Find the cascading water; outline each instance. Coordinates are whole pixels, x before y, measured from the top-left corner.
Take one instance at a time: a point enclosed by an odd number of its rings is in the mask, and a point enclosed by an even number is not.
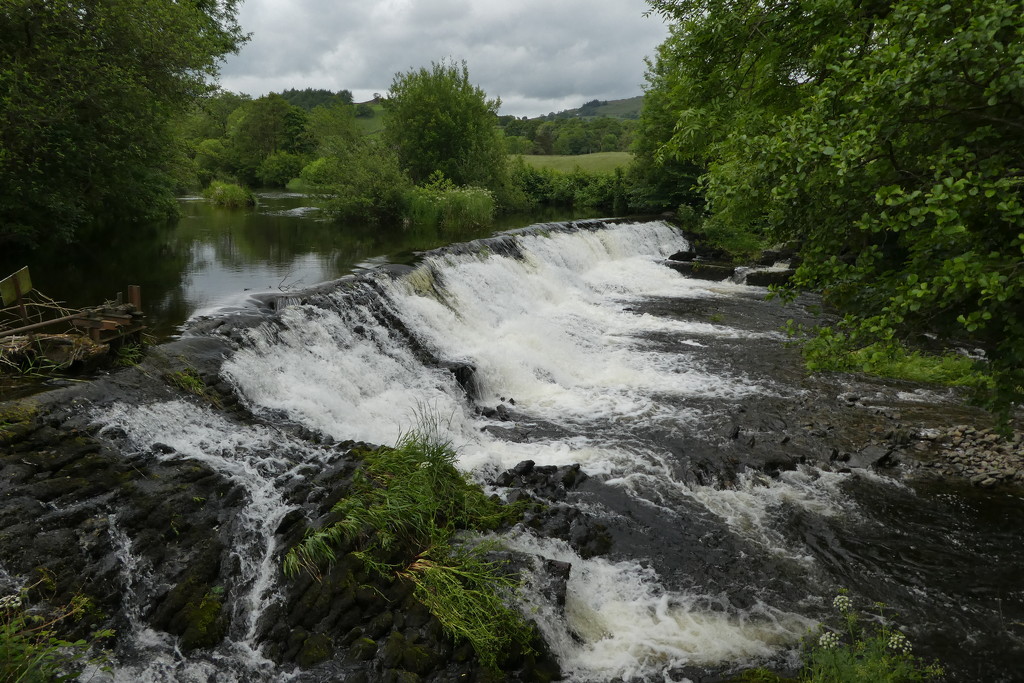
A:
[[[777,320],[727,324],[685,313],[759,299],[765,291],[740,285],[689,280],[656,262],[687,245],[674,229],[661,222],[532,230],[427,255],[416,269],[399,277],[379,273],[282,311],[277,319],[251,329],[246,343],[225,362],[221,371],[253,413],[332,437],[388,444],[426,419],[459,449],[461,466],[484,481],[526,459],[541,465],[580,464],[594,484],[570,495],[568,503],[605,522],[616,540],[609,557],[582,557],[564,542],[517,529],[501,539],[507,546],[540,558],[572,563],[564,611],[544,601],[539,593],[526,591],[526,607],[574,681],[681,679],[701,669],[722,671],[788,656],[839,586],[849,586],[867,598],[892,600],[914,615],[914,587],[904,587],[906,565],[894,561],[882,596],[869,594],[877,578],[858,573],[885,569],[850,551],[849,538],[887,522],[857,502],[869,490],[920,509],[915,491],[877,475],[829,472],[805,464],[773,475],[729,465],[728,421],[747,404],[771,400],[784,407],[806,393],[801,383],[772,376],[772,367],[745,368],[734,359],[782,344]],[[259,619],[277,598],[274,529],[292,508],[278,488],[325,452],[265,427],[238,428],[209,411],[178,401],[142,406],[122,404],[95,417],[99,423],[122,430],[140,450],[166,443],[175,458],[195,458],[240,485],[248,495],[230,533],[239,569],[230,593],[231,623],[225,644],[201,661],[164,651],[147,664],[123,664],[117,679],[190,680],[222,670],[239,680],[280,679],[287,675],[260,654]],[[471,399],[456,379],[450,364],[472,367]],[[950,529],[922,530],[921,544],[945,542]],[[971,605],[968,632],[991,614],[984,606]],[[501,405],[513,419],[506,421],[478,408]],[[131,539],[122,538],[126,572],[131,571]],[[930,586],[932,594],[954,602],[942,587]],[[926,580],[935,567],[914,566]]]

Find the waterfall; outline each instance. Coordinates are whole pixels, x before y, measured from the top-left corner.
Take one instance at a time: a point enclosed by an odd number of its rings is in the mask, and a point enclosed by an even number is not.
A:
[[[461,467],[483,482],[527,459],[539,465],[579,465],[595,484],[571,496],[570,504],[605,523],[618,542],[613,557],[583,557],[565,542],[518,528],[498,539],[506,546],[539,559],[526,584],[543,582],[543,559],[571,563],[564,611],[546,601],[540,591],[524,590],[522,608],[536,620],[571,680],[685,680],[687,667],[737,668],[789,656],[840,583],[856,575],[840,566],[850,558],[832,542],[834,535],[877,523],[852,495],[867,486],[899,491],[892,479],[794,464],[771,477],[754,468],[727,469],[741,439],[727,428],[746,402],[776,401],[784,421],[787,403],[800,400],[806,389],[776,376],[770,359],[760,368],[740,367],[732,355],[782,347],[781,314],[764,322],[725,323],[707,311],[761,300],[765,290],[740,284],[686,279],[658,262],[689,245],[672,226],[656,222],[543,227],[426,254],[409,273],[373,271],[306,296],[293,294],[275,317],[245,331],[245,342],[225,360],[221,371],[246,407],[268,424],[290,425],[334,439],[390,444],[425,421],[458,449]],[[230,533],[239,575],[227,589],[231,623],[225,643],[212,653],[185,657],[169,643],[151,647],[150,663],[122,663],[116,680],[283,680],[295,674],[272,664],[260,651],[259,619],[279,599],[276,528],[294,507],[281,493],[282,485],[328,457],[326,450],[267,426],[241,426],[191,402],[174,400],[146,405],[118,404],[94,416],[105,429],[119,429],[137,450],[201,462],[246,492]],[[131,540],[111,526],[124,563],[126,614],[135,634],[146,632],[138,608],[146,570],[133,563]],[[718,458],[720,467],[704,472],[701,459]],[[784,441],[776,450],[799,452]],[[742,436],[751,451],[757,437]]]

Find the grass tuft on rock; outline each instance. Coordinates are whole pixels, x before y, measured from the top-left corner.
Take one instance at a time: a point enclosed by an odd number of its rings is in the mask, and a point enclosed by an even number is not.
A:
[[[355,547],[353,554],[382,578],[412,581],[415,595],[439,621],[453,640],[467,639],[486,668],[496,669],[504,655],[515,650],[526,650],[534,632],[519,613],[506,605],[506,599],[517,589],[518,581],[501,563],[487,560],[485,554],[491,548],[485,544],[472,547],[456,544],[455,535],[464,531],[488,531],[516,518],[520,512],[489,497],[455,468],[456,454],[450,445],[421,430],[405,435],[394,448],[382,448],[365,454],[365,466],[354,480],[352,493],[333,507],[340,520],[312,532],[285,556],[284,571],[291,576],[304,568],[316,576],[320,565],[332,562],[340,548]]]

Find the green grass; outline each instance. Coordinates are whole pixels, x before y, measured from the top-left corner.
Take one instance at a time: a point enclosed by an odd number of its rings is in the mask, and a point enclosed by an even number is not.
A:
[[[632,161],[632,154],[628,152],[602,152],[593,154],[577,155],[521,155],[522,159],[529,165],[538,169],[550,169],[562,172],[571,172],[577,168],[584,171],[595,173],[612,173],[617,168],[626,169]]]
[[[616,118],[634,118],[638,117],[643,105],[643,96],[641,95],[632,98],[612,100],[597,108],[596,112],[598,116],[602,116]]]
[[[189,366],[179,371],[168,372],[163,375],[163,379],[169,384],[178,389],[208,401],[217,407],[221,407],[221,401],[215,394],[210,391],[197,370]]]
[[[371,571],[386,579],[411,581],[415,595],[455,640],[465,639],[472,645],[484,667],[494,670],[511,651],[527,649],[534,632],[519,613],[505,604],[506,597],[517,589],[519,583],[502,565],[486,560],[487,545],[466,546],[453,542],[457,531],[488,531],[518,516],[518,511],[489,498],[480,487],[471,483],[454,466],[456,455],[451,446],[422,431],[407,435],[393,448],[382,448],[365,454],[365,466],[355,478],[351,493],[332,508],[341,520],[309,533],[301,543],[286,554],[283,571],[291,576],[304,568],[317,576],[319,565],[332,562],[340,550],[347,547]]]
[[[413,224],[432,226],[436,226],[449,234],[478,226],[490,225],[493,221],[495,206],[493,195],[487,190],[477,187],[458,187],[449,181],[439,177],[427,185],[413,188],[407,195],[407,216]]]
[[[116,351],[115,364],[120,367],[132,367],[140,363],[145,354],[145,345],[141,342],[137,342],[129,341],[122,344]]]
[[[603,117],[612,118],[637,119],[643,107],[643,94],[630,98],[607,101],[594,109],[588,109],[588,114],[582,119],[590,119]],[[583,106],[559,112],[564,117],[580,117]]]
[[[384,106],[380,103],[371,103],[369,105],[374,112],[374,117],[356,117],[355,121],[360,131],[363,135],[374,135],[379,133],[383,130],[384,124]]]
[[[840,329],[825,327],[808,330],[790,324],[786,330],[793,337],[809,335],[805,339],[802,350],[808,369],[814,371],[862,372],[883,377],[939,384],[948,386],[981,387],[989,386],[991,379],[978,370],[977,363],[968,357],[954,353],[929,353],[909,348],[894,340],[876,342],[864,345],[858,343],[854,335],[849,335]]]

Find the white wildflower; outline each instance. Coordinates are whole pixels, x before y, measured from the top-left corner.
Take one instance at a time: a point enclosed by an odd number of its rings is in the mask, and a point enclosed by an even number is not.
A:
[[[890,636],[888,643],[889,648],[908,655],[910,654],[912,648],[910,643],[904,634],[897,632]]]
[[[16,594],[0,597],[0,610],[12,610],[20,608],[22,601],[20,595]]]
[[[838,647],[839,643],[839,637],[837,633],[829,631],[822,634],[819,638],[818,645],[824,649],[829,649]]]
[[[836,596],[832,603],[834,607],[844,614],[852,609],[852,602],[848,596],[841,594]]]

